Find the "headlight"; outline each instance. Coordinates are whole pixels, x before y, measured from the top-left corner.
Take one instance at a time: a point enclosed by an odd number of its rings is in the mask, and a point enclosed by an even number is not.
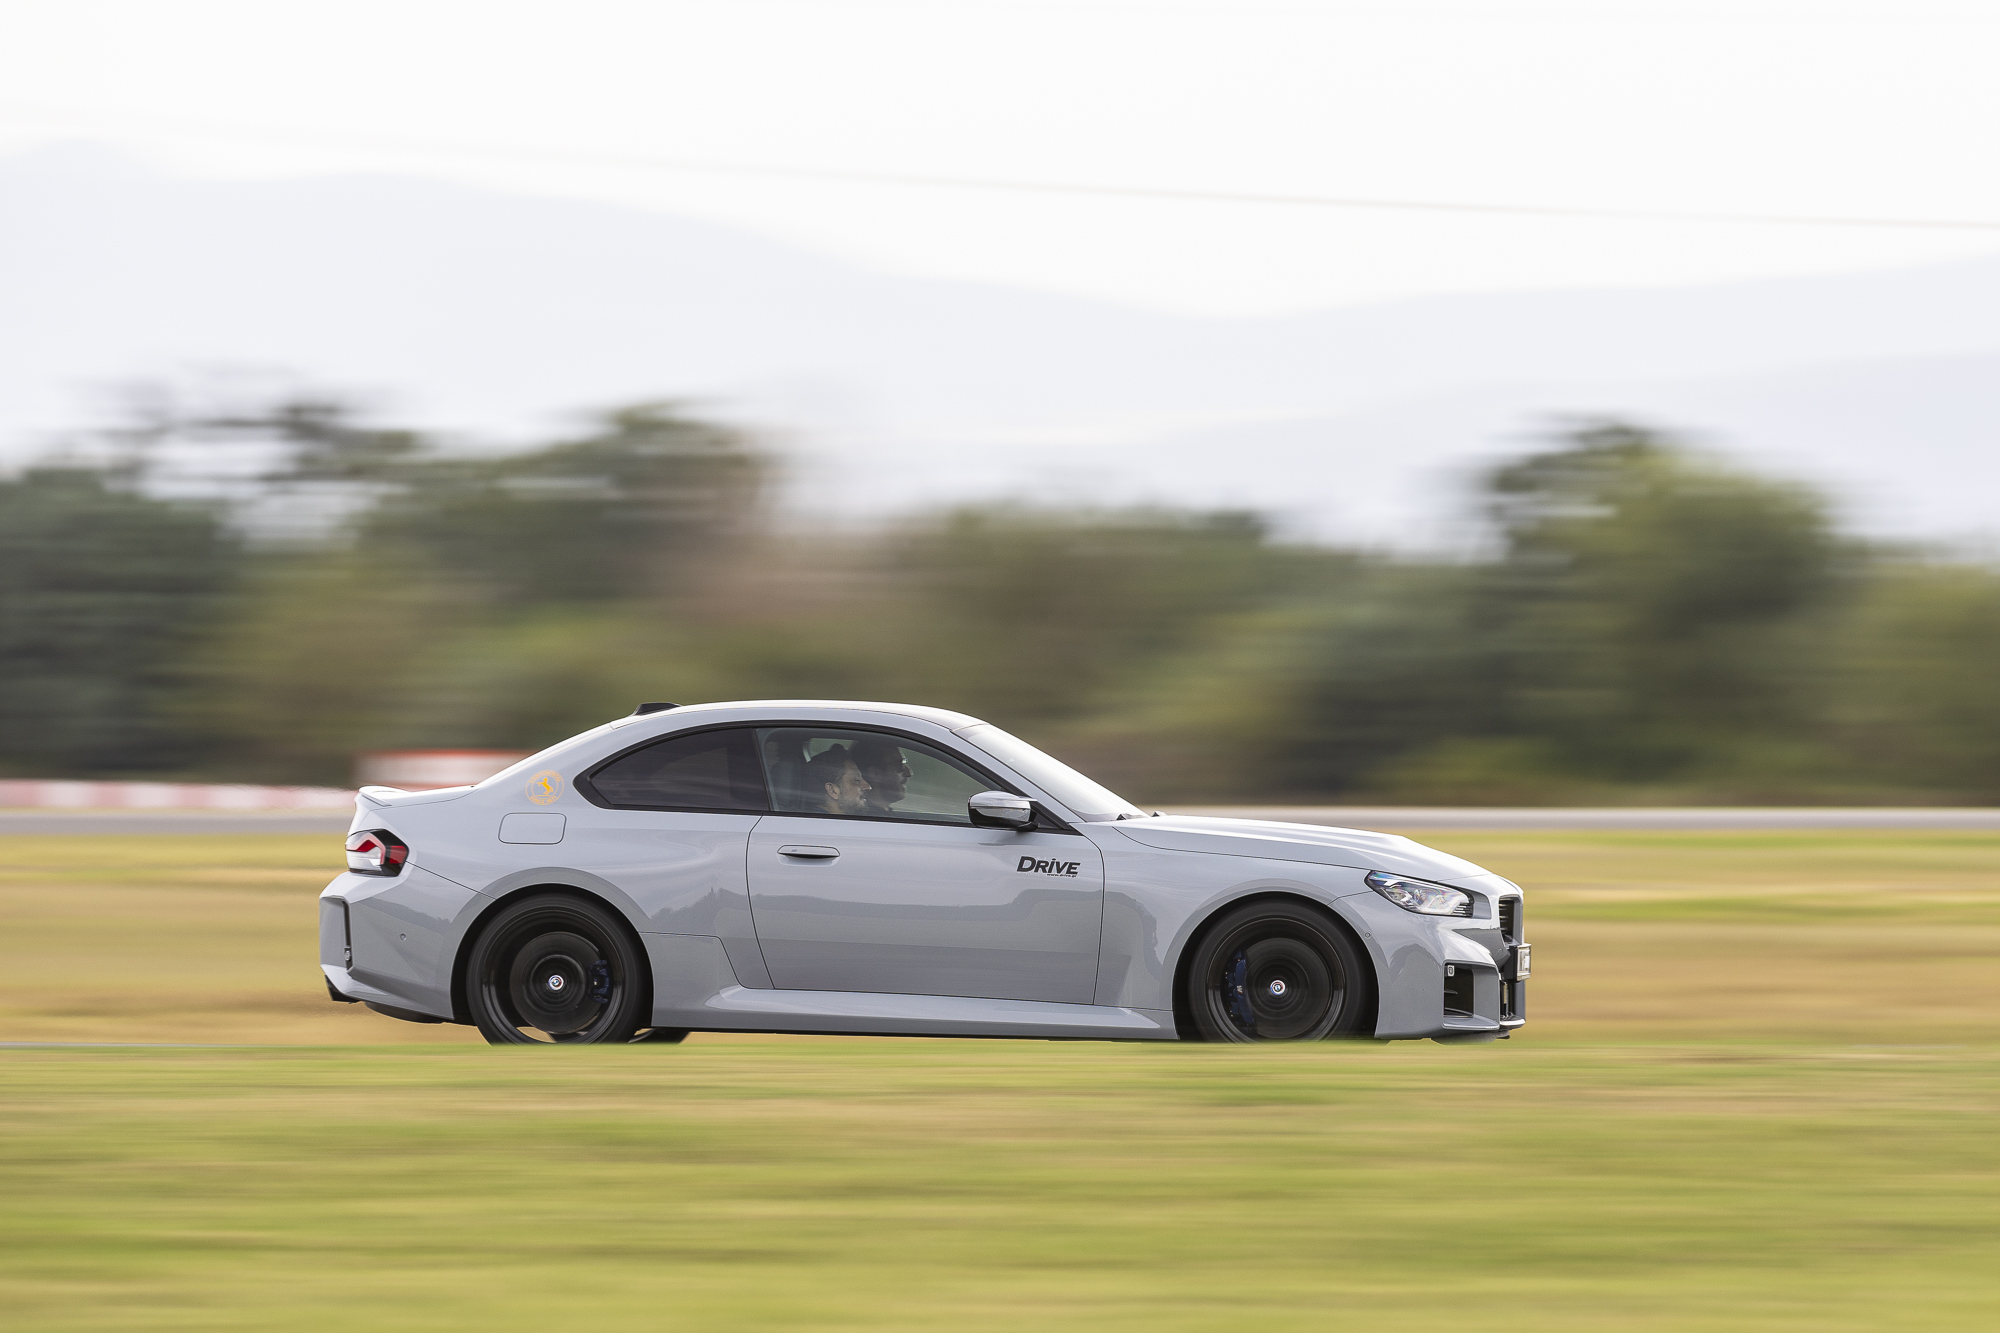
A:
[[[1408,911],[1426,915],[1468,917],[1472,916],[1472,895],[1461,890],[1425,881],[1378,871],[1370,871],[1365,878],[1367,885],[1392,902]]]

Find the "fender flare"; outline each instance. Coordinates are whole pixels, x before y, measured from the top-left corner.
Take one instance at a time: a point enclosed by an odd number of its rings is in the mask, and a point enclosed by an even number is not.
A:
[[[1324,911],[1368,962],[1373,975],[1371,1011],[1364,1016],[1365,1031],[1372,1034],[1377,1024],[1383,963],[1371,934],[1358,926],[1340,906],[1341,898],[1321,896],[1322,892],[1295,882],[1268,882],[1247,884],[1191,914],[1171,955],[1172,1003],[1177,1035],[1183,1040],[1192,1040],[1196,1030],[1186,996],[1187,977],[1198,943],[1224,914],[1247,904],[1262,901],[1290,901]]]
[[[464,996],[466,974],[473,946],[488,921],[509,904],[536,892],[557,892],[596,902],[621,922],[642,964],[639,979],[643,1013],[651,1014],[652,960],[639,921],[643,919],[630,897],[602,878],[569,868],[541,867],[510,873],[480,892],[491,901],[483,905],[461,933],[452,964],[450,998],[454,1022],[469,1025],[472,1021]]]

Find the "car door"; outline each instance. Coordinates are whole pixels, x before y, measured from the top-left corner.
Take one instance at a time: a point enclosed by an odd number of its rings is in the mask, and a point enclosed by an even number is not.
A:
[[[567,829],[558,821],[555,839],[563,844],[551,861],[594,874],[622,888],[643,914],[643,929],[655,933],[718,937],[737,977],[746,986],[770,985],[754,936],[744,875],[749,834],[769,807],[753,728],[735,727],[677,732],[628,749],[581,776],[575,784],[580,800],[561,799],[551,808],[566,812]]]
[[[748,878],[754,928],[774,985],[786,989],[881,992],[1090,1003],[1095,988],[1104,880],[1101,856],[1089,841],[1073,833],[973,828],[966,810],[967,797],[1002,785],[962,758],[910,737],[855,729],[794,727],[759,731],[776,812],[761,820],[750,836]]]

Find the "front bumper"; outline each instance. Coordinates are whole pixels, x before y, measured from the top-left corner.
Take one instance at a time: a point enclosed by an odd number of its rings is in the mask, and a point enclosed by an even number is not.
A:
[[[1448,1032],[1500,1032],[1525,1024],[1527,978],[1518,975],[1519,947],[1509,946],[1502,962],[1497,966],[1485,960],[1449,961],[1444,966],[1442,1027]]]
[[[1486,897],[1483,916],[1468,918],[1431,917],[1407,912],[1372,892],[1341,898],[1340,907],[1358,928],[1376,964],[1378,984],[1378,1039],[1492,1040],[1524,1025],[1526,1016],[1526,979],[1516,974],[1522,941],[1520,899],[1511,896],[1503,913],[1496,897]]]

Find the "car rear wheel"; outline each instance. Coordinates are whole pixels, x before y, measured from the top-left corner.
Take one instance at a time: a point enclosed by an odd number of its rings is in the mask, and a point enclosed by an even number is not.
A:
[[[1365,1034],[1374,999],[1373,970],[1364,954],[1326,913],[1300,903],[1277,901],[1249,904],[1229,912],[1214,924],[1198,945],[1187,975],[1185,999],[1200,1038],[1226,1042],[1304,1041]]]
[[[583,1044],[630,1041],[649,1016],[643,1011],[647,998],[642,956],[621,921],[600,905],[568,895],[539,894],[508,905],[482,929],[467,964],[466,1005],[483,1036],[492,1044]]]

